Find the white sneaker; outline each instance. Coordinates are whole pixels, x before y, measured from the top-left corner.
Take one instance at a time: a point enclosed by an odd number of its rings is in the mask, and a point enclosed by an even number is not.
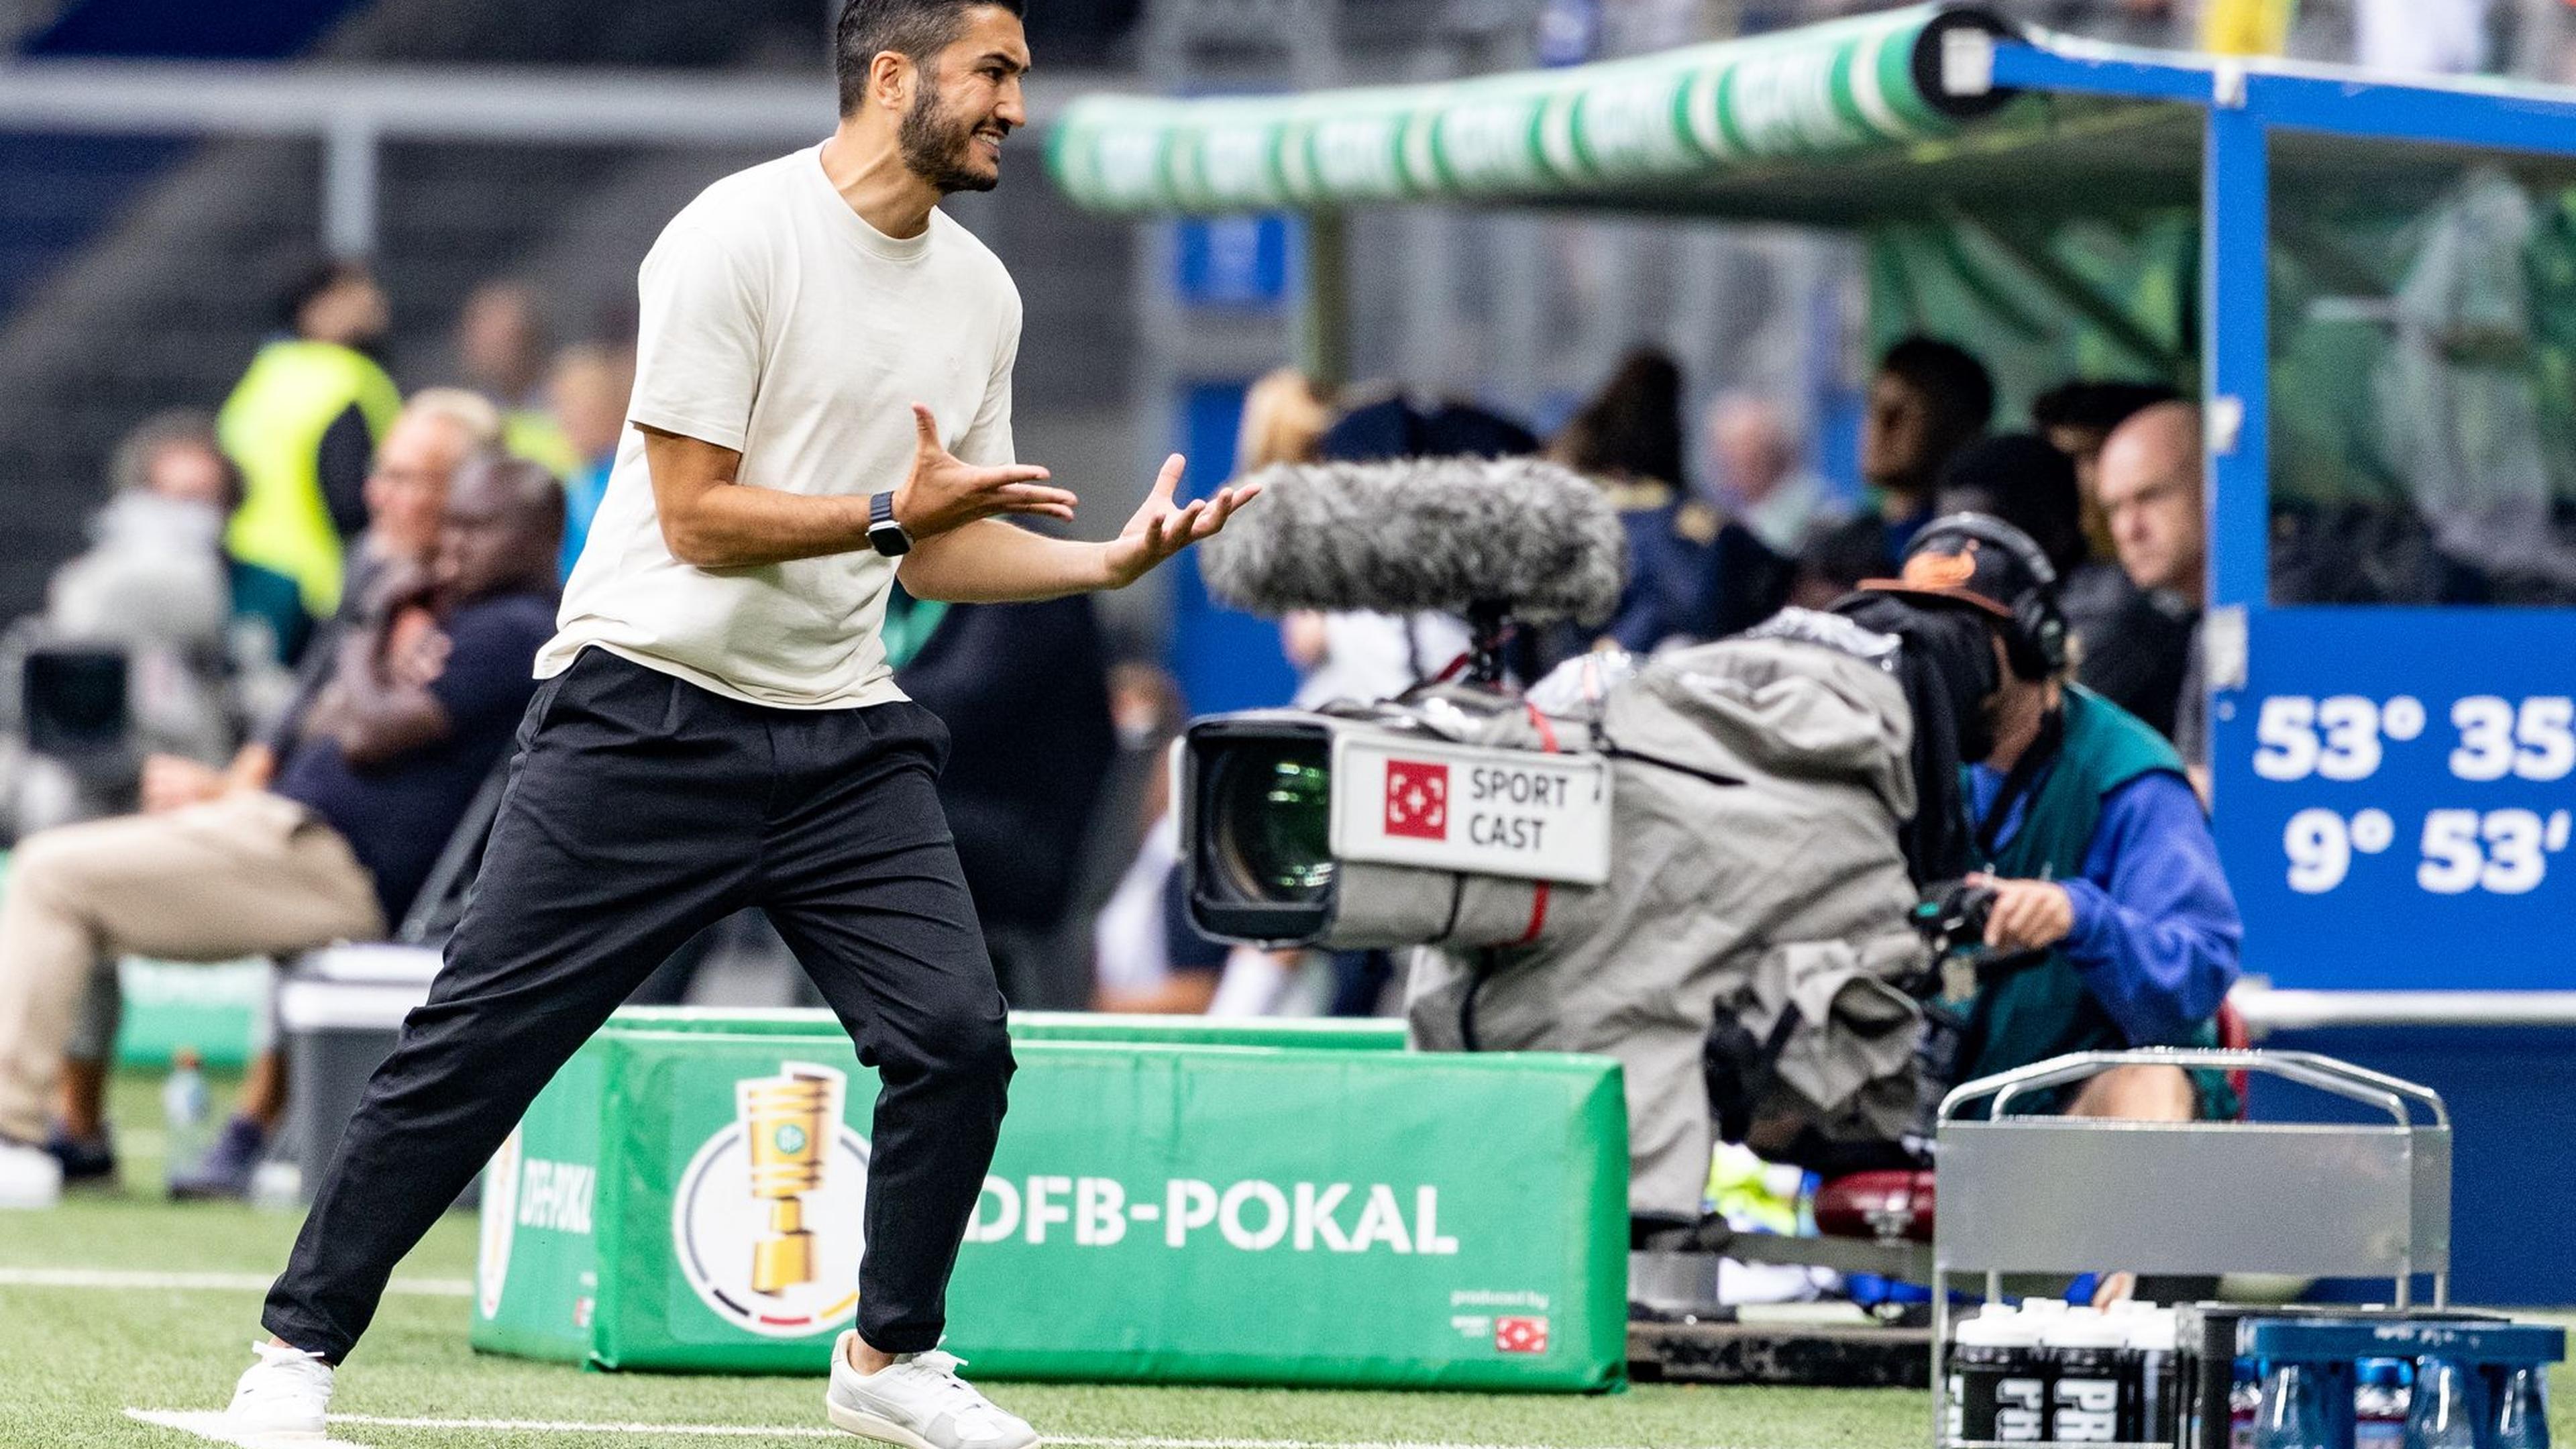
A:
[[[17,1209],[25,1210],[51,1208],[59,1203],[62,1195],[62,1169],[60,1161],[43,1147],[0,1137],[0,1210]]]
[[[234,1396],[225,1413],[223,1428],[233,1433],[281,1439],[321,1439],[325,1432],[325,1416],[333,1388],[334,1369],[317,1356],[270,1341],[253,1344],[258,1361],[241,1376]]]
[[[826,1403],[828,1419],[835,1426],[854,1435],[910,1449],[1031,1449],[1039,1438],[1027,1423],[999,1408],[956,1375],[964,1361],[942,1351],[899,1355],[891,1366],[872,1374],[862,1373],[851,1360],[858,1336],[845,1330],[836,1345]]]

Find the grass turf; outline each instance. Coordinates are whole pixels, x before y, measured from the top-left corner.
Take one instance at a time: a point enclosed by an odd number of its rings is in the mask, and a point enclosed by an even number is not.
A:
[[[1925,1445],[1929,1398],[1920,1392],[1657,1386],[1592,1397],[994,1384],[995,1397],[1051,1435],[1117,1439],[1276,1439],[1328,1444],[1405,1441],[1534,1446],[1737,1446],[1772,1449]],[[219,1409],[256,1333],[257,1289],[0,1286],[0,1447],[181,1449],[207,1441],[124,1417],[125,1408]],[[334,1411],[381,1417],[772,1426],[808,1433],[821,1424],[816,1380],[615,1375],[474,1355],[464,1344],[469,1304],[461,1297],[391,1296],[343,1378]],[[0,1214],[0,1267],[270,1274],[283,1262],[297,1222],[293,1215],[226,1206],[175,1207],[159,1200],[152,1136],[128,1133],[125,1194],[78,1197],[52,1213]],[[381,1449],[553,1449],[577,1443],[627,1448],[812,1443],[798,1436],[739,1438],[345,1425],[334,1436]],[[470,1276],[475,1234],[469,1217],[449,1216],[405,1263],[396,1278],[459,1280]],[[2576,1443],[2576,1380],[2561,1372],[2552,1417],[2558,1443]],[[153,1114],[148,1082],[119,1083],[118,1119],[143,1127]]]

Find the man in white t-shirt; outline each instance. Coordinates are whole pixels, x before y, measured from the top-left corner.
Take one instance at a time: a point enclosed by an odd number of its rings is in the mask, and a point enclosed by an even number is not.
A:
[[[637,373],[627,429],[583,555],[569,582],[476,892],[426,1003],[370,1086],[263,1314],[273,1338],[240,1382],[228,1426],[254,1432],[320,1432],[335,1365],[364,1333],[391,1269],[494,1151],[556,1068],[667,955],[702,927],[744,906],[762,906],[883,1079],[871,1139],[857,1325],[836,1347],[826,1409],[839,1428],[913,1449],[1021,1449],[1036,1436],[956,1377],[957,1360],[939,1352],[947,1279],[987,1170],[1012,1066],[1003,1004],[933,786],[947,731],[892,683],[879,630],[892,581],[929,600],[1008,602],[1123,586],[1221,525],[1251,488],[1176,507],[1177,455],[1119,537],[1103,545],[1052,540],[999,516],[1071,517],[1076,498],[1014,460],[1010,412],[1021,303],[998,259],[936,208],[943,194],[997,184],[1002,137],[1023,122],[1021,0],[849,0],[837,28],[842,120],[827,142],[718,181],[672,221],[643,263]]]

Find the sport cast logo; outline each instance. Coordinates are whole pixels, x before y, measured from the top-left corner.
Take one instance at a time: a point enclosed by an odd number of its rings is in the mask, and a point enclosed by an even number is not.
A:
[[[1384,826],[1386,835],[1441,841],[1448,839],[1448,801],[1449,767],[1445,764],[1390,759],[1387,763]]]
[[[672,1227],[676,1252],[688,1285],[711,1311],[751,1333],[774,1338],[803,1337],[836,1328],[856,1315],[856,1268],[865,1242],[861,1228],[869,1145],[842,1121],[845,1078],[840,1070],[817,1064],[783,1061],[779,1075],[736,1083],[737,1115],[700,1148],[686,1168],[675,1195]]]

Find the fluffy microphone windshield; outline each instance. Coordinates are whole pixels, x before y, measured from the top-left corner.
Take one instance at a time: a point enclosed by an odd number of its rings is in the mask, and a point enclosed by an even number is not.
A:
[[[1563,467],[1531,459],[1430,458],[1378,464],[1279,465],[1240,479],[1262,483],[1265,494],[1201,547],[1203,572],[1210,589],[1223,601],[1260,614],[1299,609],[1403,613],[1426,610],[1461,612],[1476,602],[1506,602],[1523,621],[1600,623],[1614,611],[1625,580],[1625,540],[1617,516],[1599,487]]]

